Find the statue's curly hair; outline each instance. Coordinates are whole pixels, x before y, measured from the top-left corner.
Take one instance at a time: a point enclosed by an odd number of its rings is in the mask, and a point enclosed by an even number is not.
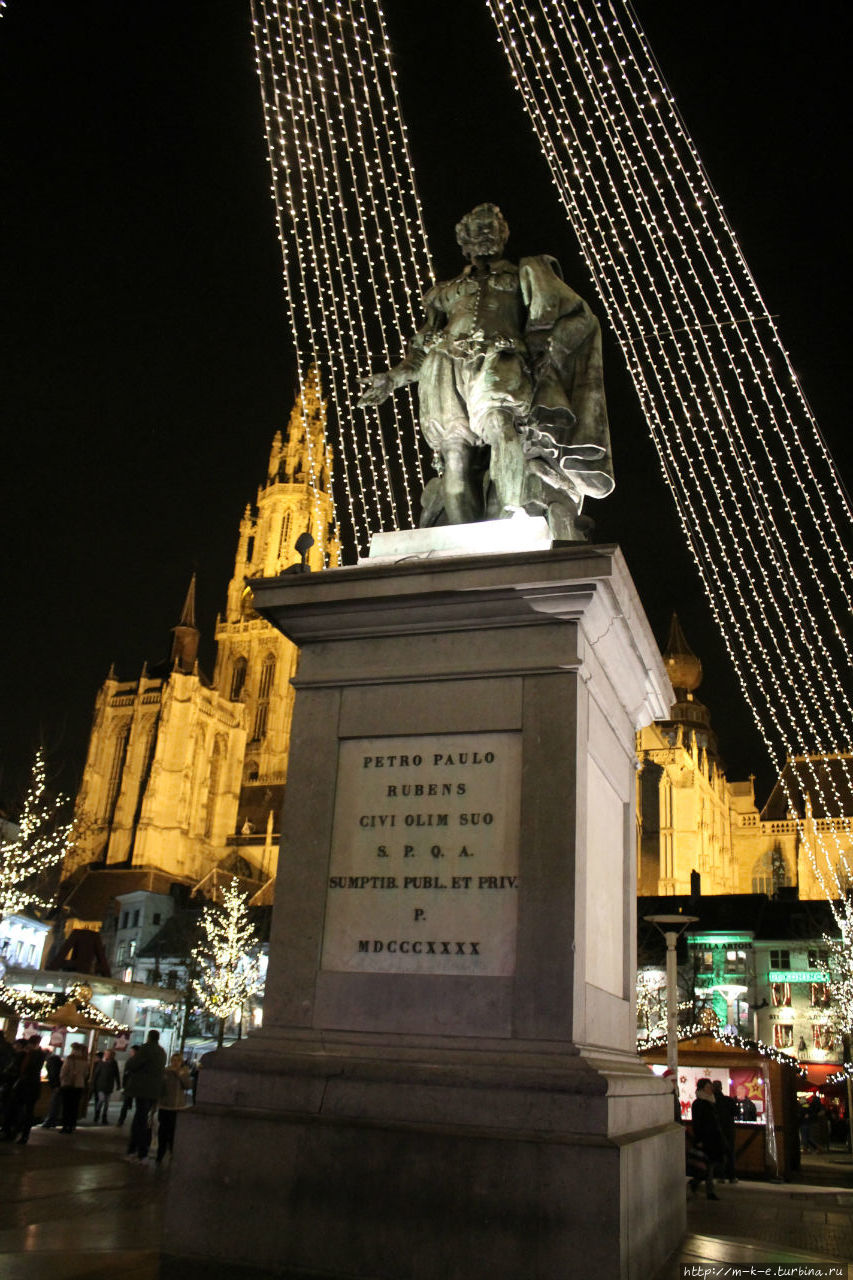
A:
[[[509,227],[498,206],[491,203],[485,203],[477,206],[463,217],[456,225],[455,231],[457,242],[465,253],[466,247],[470,242],[469,226],[472,218],[486,209],[496,217],[504,245],[509,238]]]

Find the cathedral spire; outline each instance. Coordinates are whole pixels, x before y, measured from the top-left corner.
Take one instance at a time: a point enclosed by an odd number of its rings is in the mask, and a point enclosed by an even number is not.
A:
[[[173,638],[171,657],[171,667],[188,674],[192,673],[197,663],[200,633],[196,625],[195,608],[196,584],[196,575],[194,571],[190,582],[178,624],[172,628]]]

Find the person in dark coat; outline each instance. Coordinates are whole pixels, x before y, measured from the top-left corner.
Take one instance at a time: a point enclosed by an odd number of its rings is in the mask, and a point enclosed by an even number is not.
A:
[[[21,1038],[8,1045],[8,1052],[4,1049],[4,1061],[2,1081],[0,1092],[0,1136],[5,1140],[11,1140],[15,1135],[15,1123],[18,1104],[15,1089],[28,1048],[27,1042]]]
[[[744,1122],[755,1122],[757,1119],[757,1109],[754,1102],[748,1095],[747,1089],[745,1085],[741,1084],[736,1087],[735,1116],[738,1121]]]
[[[140,1047],[137,1043],[129,1046],[129,1054],[122,1077],[122,1090],[123,1092],[122,1103],[117,1124],[118,1127],[122,1127],[127,1115],[133,1108],[133,1101],[132,1097],[128,1095],[125,1086],[127,1075],[127,1065],[134,1058]]]
[[[730,1184],[738,1181],[735,1166],[735,1100],[723,1092],[722,1082],[714,1079],[713,1084],[717,1117],[725,1147],[723,1158],[724,1172]]]
[[[100,1122],[105,1126],[108,1122],[108,1107],[111,1094],[120,1085],[120,1075],[118,1067],[111,1050],[106,1050],[102,1059],[94,1066],[92,1085],[95,1098],[94,1115],[94,1123]]]
[[[134,1110],[127,1159],[143,1161],[147,1158],[150,1141],[149,1117],[152,1109],[160,1098],[166,1066],[166,1053],[159,1044],[159,1031],[151,1029],[146,1041],[126,1064],[123,1081],[125,1096],[134,1099]]]
[[[54,1051],[46,1058],[45,1067],[48,1084],[51,1090],[51,1096],[48,1111],[41,1127],[49,1129],[56,1127],[61,1115],[61,1090],[60,1077],[62,1065],[62,1057],[58,1051]]]
[[[699,1148],[707,1160],[707,1171],[705,1177],[706,1198],[710,1200],[718,1200],[714,1185],[714,1166],[722,1159],[724,1152],[724,1142],[717,1115],[713,1085],[709,1078],[704,1078],[698,1081],[696,1097],[692,1105],[692,1127],[695,1146]],[[698,1179],[692,1179],[690,1188],[695,1191],[698,1185]]]
[[[27,1042],[27,1050],[22,1056],[19,1073],[12,1090],[13,1108],[12,1132],[17,1134],[17,1143],[27,1144],[32,1126],[34,1109],[40,1095],[41,1085],[41,1073],[44,1062],[44,1054],[40,1046],[40,1036],[32,1035]]]

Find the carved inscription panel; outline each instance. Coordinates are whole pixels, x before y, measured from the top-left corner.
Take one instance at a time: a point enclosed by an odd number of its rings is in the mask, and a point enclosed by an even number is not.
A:
[[[340,744],[332,847],[326,907],[322,968],[333,971],[506,976],[514,973],[517,923],[521,740],[517,732],[407,736],[348,740]]]

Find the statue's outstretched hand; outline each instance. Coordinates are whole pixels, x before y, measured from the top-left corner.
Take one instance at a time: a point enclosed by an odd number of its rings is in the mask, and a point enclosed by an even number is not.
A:
[[[395,382],[390,372],[381,372],[361,380],[361,391],[357,403],[359,407],[364,408],[370,406],[376,406],[382,403],[391,395],[395,388]]]

